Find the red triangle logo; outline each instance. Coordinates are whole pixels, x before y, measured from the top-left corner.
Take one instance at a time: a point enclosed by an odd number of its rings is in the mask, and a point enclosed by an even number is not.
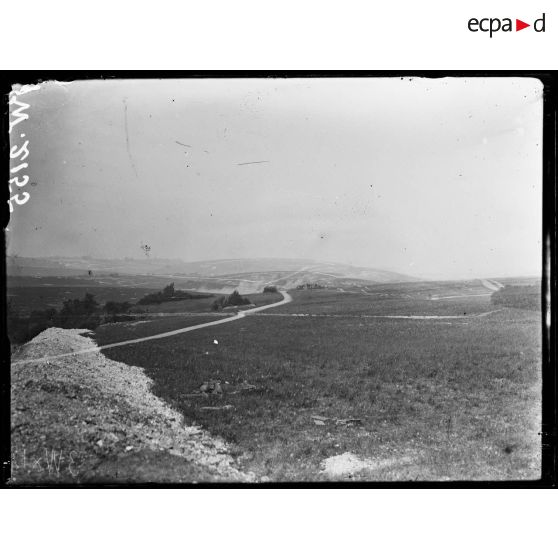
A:
[[[530,26],[531,25],[522,21],[523,20],[516,19],[516,31],[519,31],[526,28]]]

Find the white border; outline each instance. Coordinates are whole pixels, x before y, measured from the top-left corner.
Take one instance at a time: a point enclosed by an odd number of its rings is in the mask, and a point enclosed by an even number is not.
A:
[[[5,69],[173,69],[206,70],[230,69],[245,70],[359,70],[445,69],[464,70],[496,69],[529,70],[556,69],[558,62],[558,15],[555,1],[539,0],[527,3],[523,0],[471,0],[461,3],[437,0],[380,2],[372,0],[285,0],[269,3],[258,0],[207,0],[203,2],[190,0],[128,1],[98,0],[94,3],[76,2],[72,0],[28,0],[23,4],[11,3],[3,12],[3,29],[0,39],[2,58],[1,67]],[[501,33],[491,39],[486,33],[472,33],[466,28],[470,17],[518,18],[531,23],[544,12],[548,28],[545,33],[536,33],[530,28],[517,33]]]

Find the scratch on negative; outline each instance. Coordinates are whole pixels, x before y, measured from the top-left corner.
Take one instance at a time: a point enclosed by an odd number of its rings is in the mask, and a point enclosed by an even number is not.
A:
[[[263,163],[267,163],[270,161],[265,160],[263,161],[255,161],[251,162],[237,163],[238,166],[245,165],[256,164]]]
[[[133,169],[136,176],[137,177],[138,177],[138,173],[131,154],[129,140],[128,126],[127,111],[127,106],[126,99],[124,99],[124,120],[126,139],[126,146],[131,165]]]

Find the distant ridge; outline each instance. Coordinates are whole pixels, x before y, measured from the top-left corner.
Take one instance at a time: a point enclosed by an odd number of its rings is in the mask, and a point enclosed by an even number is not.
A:
[[[346,286],[352,284],[408,282],[420,279],[390,271],[308,259],[268,258],[223,259],[193,262],[186,262],[175,259],[104,259],[84,257],[63,257],[33,258],[10,256],[7,259],[7,272],[9,276],[74,276],[87,274],[90,270],[94,275],[125,274],[152,275],[194,280],[198,283],[207,280],[214,282],[224,282],[228,286],[235,283],[242,284],[247,288],[249,283],[254,287],[272,283],[289,289],[301,283],[317,283],[327,286]]]

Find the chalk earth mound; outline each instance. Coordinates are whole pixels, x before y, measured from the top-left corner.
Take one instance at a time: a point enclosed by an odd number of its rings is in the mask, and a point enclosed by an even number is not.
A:
[[[199,427],[185,425],[182,416],[150,391],[152,381],[141,369],[108,359],[98,351],[39,362],[18,364],[19,361],[84,350],[95,346],[89,330],[49,328],[16,351],[12,360],[12,483],[48,483],[135,482],[253,482],[258,480],[253,474],[240,472],[224,440],[213,437]]]

